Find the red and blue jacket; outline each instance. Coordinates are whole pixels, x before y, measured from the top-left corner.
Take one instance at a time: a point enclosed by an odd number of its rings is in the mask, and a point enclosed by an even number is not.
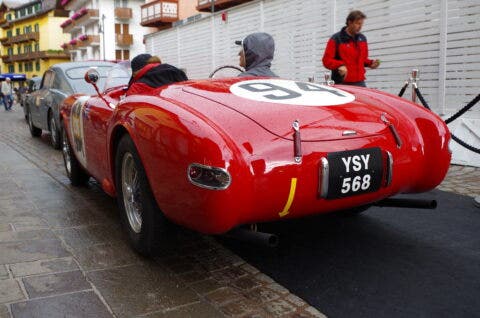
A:
[[[346,27],[343,27],[341,31],[333,35],[329,40],[326,47],[322,61],[324,66],[334,72],[341,66],[345,65],[347,69],[347,75],[342,81],[348,83],[359,82],[365,80],[365,66],[370,66],[374,60],[368,59],[368,46],[366,37],[362,33],[357,34],[353,37],[346,32]]]

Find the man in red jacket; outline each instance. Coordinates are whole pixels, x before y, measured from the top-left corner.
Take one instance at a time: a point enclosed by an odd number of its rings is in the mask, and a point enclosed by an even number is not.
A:
[[[375,69],[379,66],[380,60],[372,60],[368,58],[368,47],[366,37],[360,31],[367,16],[358,10],[350,12],[346,20],[346,27],[343,27],[340,32],[336,33],[329,39],[322,61],[324,66],[328,69],[332,70],[332,79],[337,83],[360,86],[365,87],[365,66]]]

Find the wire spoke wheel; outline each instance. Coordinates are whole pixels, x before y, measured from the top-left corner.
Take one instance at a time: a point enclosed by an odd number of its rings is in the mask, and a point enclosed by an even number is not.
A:
[[[64,162],[67,174],[69,177],[71,174],[72,164],[71,162],[70,149],[66,133],[64,129],[62,131],[62,152],[64,160]]]
[[[121,181],[122,187],[123,201],[128,221],[131,228],[135,233],[140,233],[142,226],[142,215],[141,194],[137,168],[132,154],[127,152],[124,156],[122,161],[121,176],[122,180]]]

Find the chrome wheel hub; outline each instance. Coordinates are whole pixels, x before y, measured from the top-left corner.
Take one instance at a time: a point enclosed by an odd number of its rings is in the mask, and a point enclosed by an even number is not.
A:
[[[131,153],[125,153],[122,160],[121,171],[121,181],[123,198],[123,202],[128,221],[131,228],[135,233],[140,233],[142,225],[142,211],[140,199],[140,185],[138,171],[133,157]]]

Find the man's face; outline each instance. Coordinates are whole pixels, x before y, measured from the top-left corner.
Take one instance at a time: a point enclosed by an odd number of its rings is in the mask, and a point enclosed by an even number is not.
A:
[[[239,66],[243,67],[244,69],[246,65],[245,56],[245,54],[243,48],[241,49],[240,50],[238,54],[239,56]]]
[[[359,19],[352,21],[348,21],[348,23],[347,27],[350,34],[355,35],[359,33],[360,33],[361,30],[364,22],[364,19]]]

